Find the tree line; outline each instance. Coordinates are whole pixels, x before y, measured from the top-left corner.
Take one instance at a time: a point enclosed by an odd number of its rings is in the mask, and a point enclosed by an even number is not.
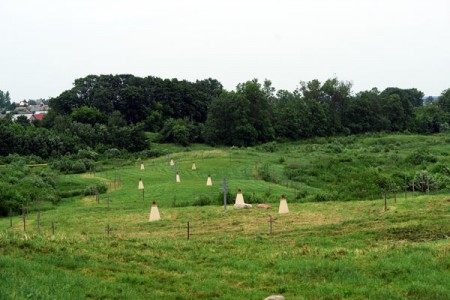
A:
[[[436,133],[448,130],[450,122],[450,89],[443,91],[437,101],[424,101],[424,94],[415,88],[403,89],[393,87],[380,91],[376,88],[353,94],[351,83],[332,78],[322,82],[315,80],[300,83],[294,91],[276,90],[268,79],[261,83],[257,79],[238,84],[235,90],[226,91],[220,82],[211,78],[192,82],[174,79],[163,79],[151,76],[143,78],[131,75],[90,75],[83,78],[76,79],[72,88],[49,100],[50,112],[43,120],[30,125],[22,121],[15,124],[5,117],[0,123],[0,155],[4,156],[13,153],[24,155],[35,154],[45,158],[74,153],[81,149],[90,148],[100,152],[113,148],[122,149],[132,152],[140,151],[150,148],[145,131],[158,133],[159,141],[188,145],[195,142],[204,142],[213,145],[248,146],[276,140],[295,140],[319,136],[344,135],[381,131],[396,132]],[[3,103],[7,102],[2,91]]]

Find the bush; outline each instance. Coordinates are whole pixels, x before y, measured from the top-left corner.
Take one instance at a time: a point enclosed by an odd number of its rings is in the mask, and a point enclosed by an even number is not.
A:
[[[214,203],[214,199],[208,197],[203,195],[204,196],[200,196],[196,197],[196,198],[192,204],[194,206],[202,206],[213,205]]]
[[[116,158],[120,157],[121,153],[122,152],[118,149],[116,148],[113,148],[106,150],[104,153],[105,156],[110,159],[112,158]]]
[[[84,191],[84,195],[86,196],[93,195],[98,191],[99,194],[102,194],[107,192],[107,187],[105,183],[103,182],[98,182],[97,184],[86,187]]]
[[[437,162],[437,158],[427,150],[425,149],[421,149],[419,150],[418,150],[406,157],[406,162],[407,162],[414,165],[419,165],[423,163],[433,163]]]
[[[334,201],[340,200],[339,199],[339,197],[337,193],[333,192],[321,192],[315,195],[314,194],[313,200],[317,202]]]

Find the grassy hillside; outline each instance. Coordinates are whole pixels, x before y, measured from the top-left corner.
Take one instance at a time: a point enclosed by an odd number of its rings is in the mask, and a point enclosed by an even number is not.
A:
[[[293,144],[271,144],[249,149],[214,149],[196,145],[187,150],[171,146],[171,157],[177,164],[182,183],[176,183],[174,168],[169,166],[166,157],[143,161],[146,170],[140,170],[138,160],[125,167],[98,167],[96,174],[69,175],[61,177],[58,184],[70,194],[71,181],[74,189],[79,189],[82,182],[103,181],[111,189],[96,202],[95,196],[79,196],[68,199],[53,209],[48,205],[40,214],[40,232],[37,223],[37,210],[32,210],[27,219],[27,232],[23,233],[23,219],[16,216],[10,229],[9,218],[0,219],[0,299],[215,299],[262,299],[272,294],[282,294],[288,299],[366,299],[449,299],[450,289],[450,200],[445,184],[445,167],[449,166],[446,136],[393,135],[323,139]],[[427,192],[413,194],[406,183],[408,194],[388,195],[387,210],[381,197],[384,182],[400,184],[405,176],[410,184],[424,170],[436,184]],[[225,176],[229,182],[230,196],[234,198],[238,188],[242,188],[246,202],[261,202],[273,204],[273,209],[236,211],[229,206],[226,212],[220,204],[222,200],[219,183]],[[147,223],[152,200],[156,200],[163,220]],[[284,215],[277,214],[280,194],[286,194],[290,212]],[[144,201],[137,185],[141,177],[145,187]],[[213,177],[213,187],[205,186],[208,173]],[[269,215],[273,218],[273,233],[269,234]],[[188,241],[186,225],[189,221],[191,235]],[[356,182],[360,190],[353,199]],[[108,236],[105,228],[108,224],[112,229]],[[351,200],[364,199],[359,201],[331,201],[339,199]],[[190,170],[194,161],[197,171]],[[57,226],[52,235],[52,222]],[[167,145],[158,145],[163,149],[169,149]]]

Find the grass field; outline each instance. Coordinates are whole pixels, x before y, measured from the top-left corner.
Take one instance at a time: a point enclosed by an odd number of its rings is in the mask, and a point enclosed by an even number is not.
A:
[[[98,205],[94,196],[73,197],[54,207],[44,204],[40,214],[40,232],[38,228],[36,208],[31,211],[26,221],[27,231],[23,232],[23,219],[14,216],[12,229],[9,218],[0,218],[0,299],[262,299],[273,294],[282,294],[288,299],[450,299],[450,195],[443,188],[435,192],[398,194],[395,202],[392,194],[388,195],[387,211],[380,191],[367,196],[366,200],[313,202],[316,194],[333,192],[334,187],[347,185],[350,175],[364,177],[366,173],[356,168],[378,168],[395,178],[395,173],[410,174],[426,169],[431,173],[438,164],[447,165],[445,136],[405,136],[364,137],[355,141],[317,140],[302,143],[269,145],[246,149],[214,149],[202,146],[193,146],[188,150],[162,144],[155,147],[168,147],[179,171],[182,183],[176,183],[174,168],[169,166],[165,156],[144,161],[145,170],[140,170],[138,160],[125,167],[110,168],[91,174],[61,176],[59,183],[62,189],[81,188],[83,182],[104,181],[110,189],[107,194],[102,194]],[[233,210],[230,204],[226,212],[221,204],[220,183],[225,176],[229,184],[231,197],[235,197],[238,188],[242,189],[247,200],[272,204],[272,209]],[[405,162],[411,154],[424,148],[438,159],[433,163],[410,165]],[[157,201],[162,221],[147,223],[152,200]],[[290,213],[278,215],[278,204],[281,194],[286,194]],[[287,170],[296,167],[306,171],[290,179]],[[139,177],[144,181],[144,202],[138,185]],[[269,216],[274,219],[273,232],[269,234]],[[212,177],[213,187],[206,187],[208,173]],[[349,177],[333,178],[333,171]],[[188,221],[190,225],[190,240],[186,239]],[[105,230],[108,224],[112,229],[109,236]],[[115,187],[114,180],[120,179],[121,185]],[[57,226],[52,235],[52,221]],[[197,171],[190,170],[194,161]],[[311,172],[322,165],[318,173]]]

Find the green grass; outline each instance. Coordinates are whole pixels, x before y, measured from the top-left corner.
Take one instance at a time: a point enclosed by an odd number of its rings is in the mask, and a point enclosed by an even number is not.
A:
[[[338,179],[322,180],[336,171],[343,175],[349,173],[346,164],[352,163],[358,177],[365,172],[356,168],[359,162],[364,170],[371,161],[387,173],[394,174],[392,160],[384,161],[385,155],[397,150],[401,160],[397,167],[402,172],[412,172],[432,165],[410,166],[403,160],[411,153],[426,146],[439,160],[435,163],[448,164],[444,136],[399,136],[359,137],[351,142],[341,141],[341,153],[330,152],[330,145],[336,144],[336,140],[322,139],[299,143],[277,145],[274,152],[266,151],[264,146],[246,149],[211,149],[206,147],[171,153],[180,170],[181,183],[175,183],[173,168],[167,165],[166,157],[144,160],[145,170],[139,170],[140,160],[130,165],[95,173],[95,179],[86,174],[61,177],[60,186],[79,188],[85,181],[102,180],[112,189],[97,204],[93,196],[68,198],[53,209],[41,212],[41,228],[37,230],[36,212],[31,212],[27,221],[27,232],[23,233],[23,220],[18,217],[13,217],[13,227],[9,229],[9,218],[0,219],[0,299],[262,299],[273,294],[281,294],[290,299],[450,299],[450,196],[443,188],[436,194],[397,195],[397,202],[389,195],[387,212],[380,193],[359,201],[343,201],[311,202],[315,193],[331,192]],[[240,187],[247,198],[254,194],[257,201],[273,204],[273,209],[236,211],[229,206],[225,213],[221,205],[174,207],[183,203],[190,206],[198,197],[219,198],[219,183],[225,176],[229,182],[232,198]],[[309,181],[298,181],[286,178],[286,169],[291,164],[297,164],[307,170]],[[152,200],[157,200],[162,220],[151,223],[147,222]],[[286,194],[290,212],[284,215],[277,214],[278,202],[281,194]],[[371,152],[369,147],[397,145],[398,149],[387,152]],[[145,186],[145,200],[137,188],[140,177]],[[269,214],[274,218],[273,235],[269,234]],[[208,173],[213,177],[213,187],[205,186]],[[308,174],[321,164],[327,165],[314,175]],[[186,236],[187,221],[192,226],[190,240]],[[114,178],[121,178],[121,186],[114,187]],[[104,232],[107,224],[113,228],[109,236]],[[352,162],[341,161],[344,155],[353,158]],[[51,230],[52,221],[56,224],[55,236]],[[368,159],[363,155],[356,161],[359,152],[368,154]],[[196,171],[190,170],[193,162],[198,166]],[[331,168],[330,161],[339,165]],[[105,198],[110,198],[109,209]],[[305,190],[309,194],[299,197]]]

